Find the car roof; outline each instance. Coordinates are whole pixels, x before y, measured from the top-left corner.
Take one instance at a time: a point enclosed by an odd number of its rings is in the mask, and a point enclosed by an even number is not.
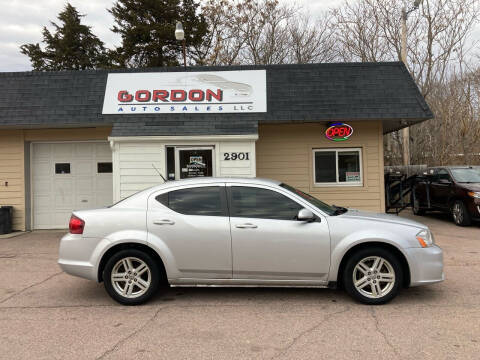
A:
[[[187,185],[196,185],[218,183],[223,183],[227,182],[232,183],[243,183],[248,184],[276,186],[282,183],[276,180],[261,178],[253,178],[231,177],[197,177],[186,179],[169,181],[150,188],[147,190],[153,191],[160,190],[172,187],[177,187]]]
[[[474,168],[477,166],[465,165],[446,165],[444,166],[438,166],[430,167],[426,170],[446,169],[469,169]]]
[[[233,183],[231,182],[240,183],[250,184],[265,185],[278,185],[282,183],[276,180],[270,179],[261,178],[227,177],[197,177],[195,178],[184,179],[180,180],[168,181],[158,186],[160,188],[188,185],[193,185],[209,183],[222,183],[226,182]]]
[[[118,202],[111,206],[118,207],[126,207],[131,206],[150,194],[156,191],[167,190],[170,188],[174,188],[186,185],[196,185],[218,183],[240,183],[257,185],[276,186],[282,183],[276,180],[260,178],[250,178],[228,177],[197,177],[194,178],[170,181],[142,190]]]

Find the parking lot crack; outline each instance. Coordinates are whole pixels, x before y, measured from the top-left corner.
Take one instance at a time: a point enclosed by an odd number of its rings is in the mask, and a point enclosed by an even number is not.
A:
[[[109,355],[113,353],[120,348],[120,346],[136,335],[144,329],[152,322],[154,321],[160,312],[161,311],[167,307],[165,306],[156,310],[154,314],[149,318],[139,327],[125,337],[121,339],[116,343],[109,349],[103,353],[103,354],[96,358],[96,360],[99,360],[104,359]]]
[[[272,356],[271,360],[278,358],[284,355],[303,337],[309,334],[317,329],[334,316],[349,311],[349,307],[345,308],[345,309],[338,311],[325,315],[323,319],[322,320],[311,327],[301,332],[296,336],[292,339],[292,340],[287,346],[280,350],[281,351],[273,356]]]
[[[384,331],[382,331],[379,325],[378,317],[377,316],[374,307],[372,306],[370,312],[374,320],[376,331],[380,334],[381,334],[384,339],[386,343],[391,349],[393,351],[397,358],[402,358],[395,347],[389,340],[387,336]]]
[[[0,304],[2,304],[11,299],[17,296],[34,287],[42,284],[59,275],[63,273],[63,271],[61,271],[56,273],[55,273],[47,278],[36,283],[30,285],[15,293],[4,299],[0,301]]]

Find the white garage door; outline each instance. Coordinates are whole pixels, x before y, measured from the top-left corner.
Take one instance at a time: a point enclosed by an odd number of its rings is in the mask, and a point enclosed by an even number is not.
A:
[[[31,169],[32,175],[33,229],[44,229],[67,228],[71,212],[76,210],[103,207],[112,203],[113,194],[112,183],[112,153],[107,142],[69,142],[67,143],[33,143],[32,148]]]

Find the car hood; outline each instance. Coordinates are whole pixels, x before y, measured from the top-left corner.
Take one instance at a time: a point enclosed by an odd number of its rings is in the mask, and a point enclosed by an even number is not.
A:
[[[469,191],[480,192],[480,183],[459,183],[457,184],[464,188],[468,190]]]
[[[346,218],[358,219],[384,222],[385,223],[391,223],[409,226],[411,226],[422,229],[425,229],[429,228],[425,225],[416,221],[408,219],[395,215],[382,213],[378,213],[353,209],[348,209],[348,212],[338,216]]]

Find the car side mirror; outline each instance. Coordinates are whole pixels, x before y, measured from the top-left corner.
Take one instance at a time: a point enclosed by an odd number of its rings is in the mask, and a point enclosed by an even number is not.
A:
[[[315,215],[310,210],[303,208],[298,211],[297,218],[298,221],[302,221],[311,222],[315,221]]]
[[[449,185],[453,183],[449,180],[447,179],[440,179],[439,182],[440,184]]]

